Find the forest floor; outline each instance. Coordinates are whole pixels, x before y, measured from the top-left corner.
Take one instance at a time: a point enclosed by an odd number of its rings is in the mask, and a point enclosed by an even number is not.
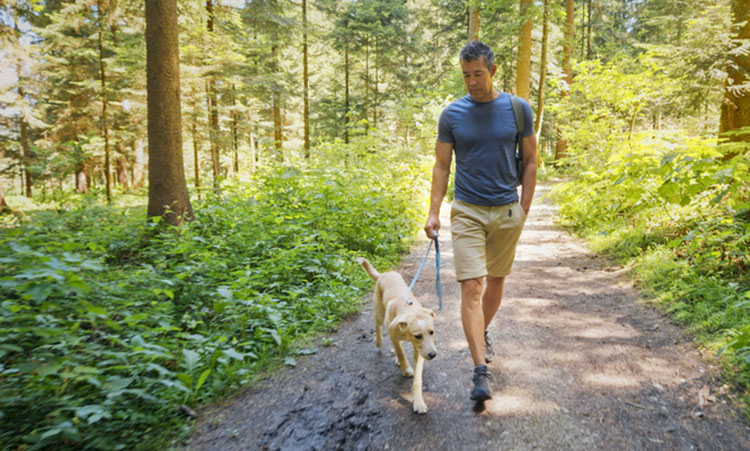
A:
[[[186,448],[197,450],[346,450],[629,449],[729,450],[750,449],[750,423],[732,402],[709,355],[704,355],[670,321],[642,301],[624,269],[588,251],[584,243],[553,225],[555,206],[540,198],[551,187],[541,185],[518,247],[514,271],[508,279],[502,306],[489,331],[497,355],[489,367],[495,378],[493,398],[480,409],[470,399],[472,365],[460,321],[459,287],[453,273],[448,214],[449,206],[444,206],[441,239],[444,310],[438,313],[433,259],[428,262],[413,291],[424,305],[436,311],[437,358],[424,364],[424,397],[429,409],[426,415],[412,414],[411,379],[403,378],[395,363],[388,338],[384,339],[382,352],[375,347],[372,306],[370,302],[326,338],[318,339],[315,354],[298,358],[296,367],[282,369],[233,399],[203,408]],[[429,243],[420,237],[420,242],[404,260],[399,270],[410,282]]]

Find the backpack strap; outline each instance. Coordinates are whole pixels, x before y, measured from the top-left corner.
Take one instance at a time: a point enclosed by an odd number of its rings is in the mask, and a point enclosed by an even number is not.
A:
[[[508,94],[510,99],[517,130],[516,137],[516,147],[515,151],[516,165],[516,185],[518,186],[522,184],[522,178],[524,170],[522,144],[522,134],[525,129],[523,109],[522,108],[522,104],[520,98],[512,94]]]
[[[522,106],[520,98],[512,94],[508,94],[510,98],[511,103],[517,130],[516,139],[516,158],[522,158],[522,151],[521,144],[522,140],[521,135],[525,128],[524,120],[524,116]]]

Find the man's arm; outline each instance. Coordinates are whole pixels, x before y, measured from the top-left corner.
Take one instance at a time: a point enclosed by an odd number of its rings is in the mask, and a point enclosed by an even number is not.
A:
[[[529,213],[536,185],[537,169],[537,139],[535,134],[522,138],[522,142],[524,167],[524,171],[522,177],[522,191],[520,203],[525,213]]]
[[[432,175],[430,203],[428,217],[424,227],[427,237],[430,239],[434,238],[433,232],[439,231],[440,227],[439,213],[442,202],[446,193],[449,176],[452,157],[453,144],[444,142],[437,141],[435,147],[435,162]]]

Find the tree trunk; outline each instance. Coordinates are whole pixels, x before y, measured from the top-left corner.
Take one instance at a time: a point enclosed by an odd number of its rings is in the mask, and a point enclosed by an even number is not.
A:
[[[369,39],[365,38],[364,44],[365,48],[365,75],[364,77],[365,91],[364,108],[363,115],[366,121],[368,120],[369,96],[369,90],[370,86],[369,77]],[[369,132],[366,130],[370,127],[366,127],[365,134]]]
[[[585,60],[585,51],[586,29],[586,0],[581,0],[581,36],[580,59],[581,61]]]
[[[129,185],[127,173],[128,173],[127,166],[127,161],[124,156],[120,156],[118,160],[117,177],[119,185],[121,186],[123,190],[129,190]]]
[[[112,201],[112,193],[111,186],[112,182],[108,131],[107,118],[107,104],[106,81],[103,48],[103,33],[104,29],[103,16],[103,11],[101,1],[97,0],[98,32],[99,65],[101,84],[102,94],[102,108],[101,125],[104,141],[104,153],[105,155],[104,170],[107,203],[110,204]]]
[[[544,0],[543,25],[543,30],[542,45],[539,83],[537,105],[538,110],[536,119],[535,130],[538,137],[540,135],[543,122],[544,107],[545,101],[545,89],[547,65],[548,28],[549,12],[549,0]]]
[[[213,175],[213,185],[215,194],[219,192],[219,178],[220,174],[219,163],[219,157],[220,153],[219,146],[219,120],[215,79],[212,76],[207,82],[207,90],[209,110],[209,135]],[[207,29],[210,37],[214,32],[213,0],[206,0],[206,8],[208,16]]]
[[[480,6],[469,6],[468,31],[468,42],[479,40],[480,20]]]
[[[133,167],[133,188],[139,188],[143,187],[145,179],[145,171],[148,165],[146,153],[144,150],[143,142],[142,138],[136,138],[133,143],[135,158],[135,163]]]
[[[185,220],[192,220],[193,214],[185,180],[182,149],[180,105],[179,52],[177,12],[176,0],[146,1],[147,94],[148,116],[149,176],[149,197],[147,214],[149,218],[164,217],[171,225],[179,225]]]
[[[732,52],[731,61],[728,68],[728,77],[725,83],[725,92],[721,108],[720,125],[720,134],[732,131],[736,131],[740,128],[750,126],[750,93],[745,86],[748,82],[746,75],[750,69],[750,56],[745,52]],[[733,0],[731,4],[733,24],[742,24],[735,37],[740,42],[746,42],[750,37],[750,0]],[[734,133],[726,135],[730,142],[750,142],[750,133],[738,134]],[[736,153],[731,153],[726,158],[732,158]]]
[[[588,10],[587,29],[587,33],[586,46],[587,50],[586,55],[586,60],[590,60],[592,55],[591,40],[592,15],[592,11],[591,7],[592,3],[591,0],[588,0]]]
[[[232,112],[231,116],[232,120],[232,127],[233,149],[233,175],[236,176],[239,174],[238,145],[238,128],[236,106],[236,87],[233,83],[232,88]]]
[[[375,43],[375,52],[374,63],[375,65],[374,88],[372,113],[373,117],[372,127],[375,128],[377,127],[377,115],[379,96],[379,41],[376,36]]]
[[[349,70],[350,72],[349,63],[349,51],[348,42],[345,45],[345,107],[344,130],[344,139],[345,143],[349,144],[349,119],[350,115],[349,110]]]
[[[80,162],[76,170],[76,192],[83,194],[87,194],[89,189],[88,160],[83,160],[85,161]]]
[[[4,196],[4,192],[2,186],[0,186],[0,214],[7,214],[12,212],[12,211],[6,201],[6,200]]]
[[[304,98],[304,142],[305,158],[310,158],[310,139],[309,116],[309,84],[308,61],[308,45],[307,22],[307,0],[302,0],[303,24],[303,74],[304,90],[303,94]]]
[[[518,51],[517,82],[516,95],[529,101],[530,89],[531,53],[531,36],[532,30],[531,9],[533,6],[533,0],[520,0],[520,16],[523,24],[521,28]]]
[[[277,88],[273,90],[273,112],[274,134],[274,142],[276,157],[277,162],[284,162],[284,157],[282,147],[283,133],[282,135],[281,98],[278,86]],[[279,51],[278,44],[275,44],[272,49],[273,67],[274,78],[278,79],[281,77],[277,77],[279,70]]]
[[[32,181],[30,172],[28,167],[32,159],[28,135],[28,124],[25,117],[25,111],[20,111],[20,124],[22,156],[21,155],[22,163],[22,167],[25,190],[26,197],[31,198],[32,196]],[[24,95],[23,89],[20,85],[20,69],[19,72],[19,85],[18,92],[21,99],[23,99]]]
[[[194,169],[195,187],[200,197],[200,170],[198,138],[197,129],[197,115],[195,109],[191,117],[191,124],[193,151],[194,165]]]
[[[569,89],[573,82],[572,63],[571,63],[575,41],[574,6],[574,0],[566,0],[566,24],[563,51],[563,69],[566,85],[562,92],[563,100],[569,96]],[[557,135],[557,139],[555,153],[555,161],[559,160],[565,156],[567,144],[562,138],[561,132],[558,128]]]

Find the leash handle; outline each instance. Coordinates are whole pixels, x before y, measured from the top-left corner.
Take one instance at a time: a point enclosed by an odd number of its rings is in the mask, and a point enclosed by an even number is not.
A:
[[[404,297],[405,302],[411,306],[413,302],[409,300],[409,294],[412,290],[425,264],[433,243],[434,241],[436,248],[436,286],[439,302],[439,310],[442,310],[442,293],[440,279],[440,257],[439,242],[436,231],[433,231],[433,237],[422,261],[413,279],[412,280]]]
[[[440,263],[441,265],[440,250],[438,237],[436,231],[434,231],[434,240],[436,248],[436,256],[435,260],[436,266],[436,290],[439,302],[439,310],[442,311],[443,307],[442,291],[440,277]]]

